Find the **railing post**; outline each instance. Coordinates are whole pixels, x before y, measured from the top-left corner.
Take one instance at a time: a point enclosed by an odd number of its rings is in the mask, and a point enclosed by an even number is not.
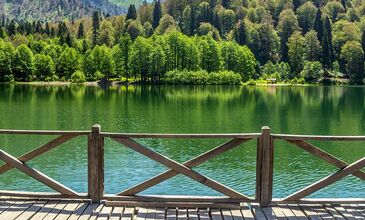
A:
[[[262,134],[260,138],[258,138],[257,150],[256,177],[256,200],[261,204],[259,205],[264,207],[269,205],[272,201],[273,176],[273,171],[274,149],[274,144],[270,129],[269,127],[262,127]]]
[[[104,188],[104,138],[100,134],[101,129],[100,125],[93,125],[91,132],[88,137],[88,194],[90,199],[94,202],[99,202],[103,198]]]

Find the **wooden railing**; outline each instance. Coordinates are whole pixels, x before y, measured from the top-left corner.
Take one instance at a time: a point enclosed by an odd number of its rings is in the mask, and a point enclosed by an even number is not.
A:
[[[53,189],[59,193],[45,193],[10,191],[0,190],[0,196],[54,197],[65,198],[91,199],[94,203],[102,200],[132,202],[199,202],[222,203],[257,202],[262,206],[266,206],[272,203],[292,203],[313,202],[317,203],[340,202],[365,202],[365,199],[351,199],[347,198],[337,199],[306,199],[305,197],[351,174],[365,181],[365,173],[361,170],[365,165],[365,155],[360,155],[361,159],[351,164],[339,159],[308,142],[312,140],[321,141],[365,141],[365,136],[316,136],[271,134],[269,127],[263,127],[261,133],[231,134],[142,134],[102,132],[99,125],[94,125],[90,131],[38,131],[0,130],[0,134],[7,135],[57,135],[60,136],[19,157],[15,157],[6,152],[0,147],[0,159],[6,163],[0,167],[0,175],[14,168],[37,180]],[[275,140],[284,140],[339,168],[339,171],[284,198],[278,199],[272,199],[273,186],[274,148]],[[165,166],[168,170],[130,188],[113,195],[104,194],[104,141],[106,137]],[[28,165],[27,162],[45,153],[78,136],[87,136],[88,140],[88,193],[83,193],[76,192]],[[256,175],[256,192],[254,197],[252,198],[194,170],[193,168],[251,140],[257,140]],[[229,141],[183,163],[178,162],[147,147],[137,141],[141,139],[228,139]],[[168,196],[158,196],[138,195],[143,191],[171,178],[179,174],[181,174],[210,188],[224,195],[224,197]]]

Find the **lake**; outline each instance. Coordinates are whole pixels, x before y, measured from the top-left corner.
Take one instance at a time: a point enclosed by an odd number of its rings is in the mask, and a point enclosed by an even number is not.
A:
[[[242,86],[126,86],[105,88],[81,86],[54,86],[12,85],[0,84],[0,129],[90,130],[94,123],[102,125],[102,131],[150,133],[242,133],[260,132],[263,125],[271,126],[272,133],[339,135],[365,135],[365,87],[333,86],[258,86],[254,87]],[[277,141],[275,146],[274,197],[283,197],[320,179],[336,171],[336,168],[283,141]],[[117,193],[166,170],[166,168],[136,153],[109,139],[105,141],[105,193]],[[79,137],[33,160],[29,164],[53,178],[79,192],[87,192],[87,141],[85,137]],[[256,141],[251,141],[241,146],[197,167],[196,170],[247,195],[253,196],[255,188],[255,175]],[[194,140],[139,139],[139,142],[180,162],[187,160],[229,140]],[[183,176],[177,176],[142,193],[144,194],[168,194],[221,195]],[[312,197],[365,197],[365,182],[353,176],[348,177],[310,196]],[[365,156],[365,143],[358,142],[324,142],[312,141],[311,143],[348,162],[353,162]],[[0,135],[0,148],[16,156],[29,151],[55,137],[39,136],[20,136]],[[12,170],[0,176],[0,189],[39,191],[51,191],[47,187],[16,170]]]

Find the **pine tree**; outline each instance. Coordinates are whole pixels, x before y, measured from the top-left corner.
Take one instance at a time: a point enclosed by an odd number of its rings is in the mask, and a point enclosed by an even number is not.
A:
[[[222,0],[222,6],[226,8],[229,8],[230,4],[230,0]]]
[[[333,58],[333,53],[332,34],[331,25],[328,17],[326,15],[326,18],[324,20],[323,27],[322,48],[322,63],[326,70],[327,69],[331,69],[334,56]]]
[[[247,36],[244,21],[240,20],[234,29],[234,37],[236,42],[240,45],[245,45],[246,43]]]
[[[100,17],[99,12],[95,11],[93,15],[92,22],[93,20],[93,37],[92,39],[94,47],[97,43],[99,35],[100,23]]]
[[[44,33],[48,36],[50,36],[50,32],[49,23],[47,22],[45,26],[45,28]]]
[[[323,28],[322,13],[320,9],[318,8],[315,19],[313,28],[317,33],[318,40],[321,42],[322,40],[323,32]]]
[[[80,22],[78,30],[78,35],[77,35],[79,39],[84,37],[84,27],[82,22]]]
[[[137,17],[137,14],[136,9],[134,4],[131,4],[128,9],[127,16],[126,15],[126,20],[133,19],[134,21]]]
[[[346,0],[341,0],[341,3],[345,10],[345,14],[347,11]]]
[[[160,0],[156,0],[158,1],[155,1],[153,15],[153,20],[152,25],[155,30],[158,26],[160,22],[160,20],[162,16],[161,4]]]
[[[361,43],[363,51],[365,51],[365,32],[364,30],[361,36]]]
[[[16,22],[13,20],[11,20],[11,21],[7,28],[7,31],[9,35],[15,35],[17,31]]]
[[[43,30],[42,25],[40,21],[39,20],[36,24],[35,29],[35,33],[43,33]]]

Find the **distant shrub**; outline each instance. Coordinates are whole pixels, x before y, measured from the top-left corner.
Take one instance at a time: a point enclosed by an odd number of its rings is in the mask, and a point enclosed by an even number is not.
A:
[[[233,85],[241,83],[241,78],[240,74],[229,71],[225,71],[213,72],[209,73],[203,70],[199,71],[175,70],[173,71],[167,72],[165,77],[163,81],[168,84],[179,84],[212,85]]]
[[[84,73],[81,71],[77,71],[75,72],[71,75],[71,79],[72,83],[81,83],[86,82],[86,78]]]

